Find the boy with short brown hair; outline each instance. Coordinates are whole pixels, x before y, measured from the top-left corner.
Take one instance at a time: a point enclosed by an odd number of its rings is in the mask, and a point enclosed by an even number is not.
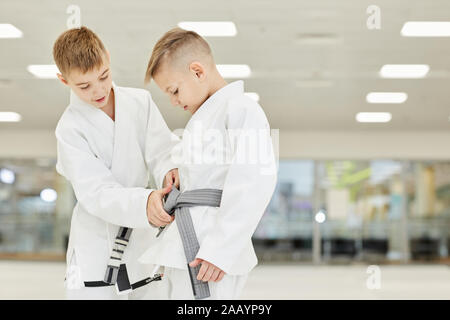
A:
[[[71,182],[77,201],[72,216],[69,243],[67,252],[66,293],[68,299],[118,299],[114,285],[122,296],[119,298],[166,298],[163,281],[145,285],[155,279],[151,273],[151,266],[144,266],[136,261],[150,241],[154,241],[156,227],[170,223],[172,219],[162,208],[162,198],[171,188],[172,183],[178,184],[177,170],[170,160],[169,151],[176,142],[148,91],[140,89],[120,87],[113,84],[109,54],[100,39],[87,27],[68,30],[59,36],[53,47],[54,59],[60,71],[58,78],[71,89],[70,103],[59,120],[55,132],[57,140],[57,171]],[[163,190],[148,189],[150,175],[154,178],[158,188],[167,185]]]

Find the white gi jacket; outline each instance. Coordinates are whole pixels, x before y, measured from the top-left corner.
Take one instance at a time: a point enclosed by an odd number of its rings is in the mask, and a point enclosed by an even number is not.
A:
[[[118,87],[113,83],[115,98],[115,122],[103,111],[84,102],[71,92],[70,103],[59,120],[55,132],[57,140],[57,159],[56,170],[72,184],[77,200],[72,216],[68,248],[66,257],[68,266],[74,253],[81,272],[82,281],[103,281],[114,241],[120,226],[134,228],[122,260],[126,264],[130,282],[133,283],[151,275],[150,266],[138,263],[137,259],[155,238],[156,229],[149,224],[146,213],[147,198],[153,189],[146,189],[149,183],[149,173],[153,174],[157,187],[161,187],[165,174],[171,169],[175,167],[170,160],[170,151],[176,138],[168,128],[149,92],[142,89]]]
[[[277,167],[270,135],[270,128],[264,112],[258,103],[244,95],[243,81],[236,81],[224,87],[211,96],[193,115],[183,132],[182,139],[172,153],[172,159],[179,169],[181,191],[210,188],[223,190],[220,208],[200,206],[189,208],[200,247],[197,257],[211,262],[230,275],[239,275],[248,273],[258,262],[255,254],[251,238],[271,198],[276,185]],[[187,262],[178,229],[174,220],[161,234],[140,259],[144,263],[157,264],[175,268],[187,269]],[[257,141],[249,142],[253,134],[258,135]]]

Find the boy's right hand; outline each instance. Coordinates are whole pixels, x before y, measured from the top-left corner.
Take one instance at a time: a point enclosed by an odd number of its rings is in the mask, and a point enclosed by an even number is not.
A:
[[[155,190],[151,192],[148,198],[147,205],[147,216],[149,223],[156,227],[165,226],[173,221],[174,217],[168,214],[163,208],[163,200],[164,196],[170,192],[172,188],[172,183],[164,188],[159,190]]]

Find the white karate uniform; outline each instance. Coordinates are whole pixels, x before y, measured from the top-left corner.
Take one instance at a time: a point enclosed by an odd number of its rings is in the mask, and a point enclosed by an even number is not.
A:
[[[189,208],[200,247],[197,257],[205,260],[221,268],[227,275],[218,283],[210,282],[211,299],[237,299],[247,275],[257,263],[257,259],[251,238],[272,196],[276,183],[277,167],[267,118],[258,103],[244,95],[243,81],[236,81],[224,87],[211,96],[192,116],[183,133],[181,142],[172,150],[172,159],[179,169],[181,191],[210,188],[223,190],[220,208],[201,206]],[[171,223],[161,234],[157,242],[153,242],[139,260],[143,262],[165,266],[165,274],[170,284],[170,298],[175,299],[189,299],[193,298],[187,267],[187,263],[182,243],[176,223]],[[247,140],[254,133],[259,134],[258,142],[248,144]],[[259,152],[264,153],[264,157],[257,157]]]
[[[70,103],[59,120],[55,132],[57,140],[57,172],[64,176],[72,184],[77,200],[72,216],[67,256],[66,286],[69,298],[77,296],[99,299],[118,298],[115,294],[115,287],[88,288],[83,286],[85,281],[103,281],[115,238],[120,226],[134,228],[121,262],[126,263],[129,279],[131,284],[151,276],[152,266],[139,263],[137,259],[154,239],[157,229],[151,226],[148,221],[146,211],[148,197],[153,189],[148,189],[149,179],[153,178],[159,188],[161,187],[165,174],[175,166],[170,160],[170,151],[176,141],[175,135],[171,133],[147,90],[119,87],[113,83],[115,99],[115,122],[105,112],[84,102],[71,91]],[[151,291],[150,297],[167,297],[163,290],[156,295],[154,289],[162,286],[153,282],[141,288]],[[81,290],[76,292],[70,290]]]

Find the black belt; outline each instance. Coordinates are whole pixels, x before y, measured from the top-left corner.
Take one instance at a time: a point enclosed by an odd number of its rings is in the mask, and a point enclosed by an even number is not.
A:
[[[148,284],[154,281],[158,281],[161,280],[161,275],[158,275],[154,277],[149,277],[134,283],[135,284],[131,284],[131,289],[134,290],[138,288]],[[115,285],[102,281],[85,281],[84,283],[85,287],[102,287],[113,286]]]

